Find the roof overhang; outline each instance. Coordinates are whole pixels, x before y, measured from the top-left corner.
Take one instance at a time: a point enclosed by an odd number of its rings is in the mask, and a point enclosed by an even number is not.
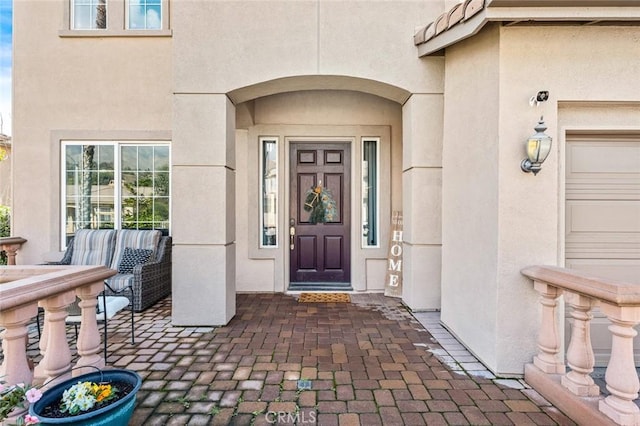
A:
[[[456,15],[456,8],[463,7],[470,2],[467,0],[442,15],[434,22],[418,28],[414,36],[414,42],[418,49],[418,57],[438,54],[445,48],[476,34],[489,22],[500,22],[507,25],[524,24],[574,24],[578,25],[627,24],[640,24],[640,0],[619,0],[615,1],[591,0],[562,1],[544,0],[486,0],[483,8],[476,12],[468,19],[455,20],[451,26],[442,21]]]

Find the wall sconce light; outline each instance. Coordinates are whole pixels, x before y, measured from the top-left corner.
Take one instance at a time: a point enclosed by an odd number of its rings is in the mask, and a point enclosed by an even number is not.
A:
[[[527,157],[521,163],[521,167],[522,171],[527,173],[532,172],[535,176],[541,169],[542,163],[545,161],[551,149],[552,143],[552,138],[543,132],[547,129],[542,116],[535,127],[536,133],[528,138],[526,145]]]

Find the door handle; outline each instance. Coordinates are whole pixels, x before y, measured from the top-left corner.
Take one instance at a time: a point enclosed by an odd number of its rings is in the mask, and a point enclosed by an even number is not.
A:
[[[290,219],[290,227],[289,231],[290,235],[290,250],[294,250],[295,246],[295,235],[296,231],[295,226],[295,219],[291,218],[293,219]]]

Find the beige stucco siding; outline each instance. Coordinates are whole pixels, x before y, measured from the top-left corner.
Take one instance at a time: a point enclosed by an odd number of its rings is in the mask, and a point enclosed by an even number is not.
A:
[[[154,132],[164,131],[163,136],[171,129],[171,38],[104,38],[88,37],[68,38],[59,36],[59,31],[63,29],[64,0],[52,1],[19,1],[14,3],[14,73],[13,114],[14,166],[13,233],[29,240],[20,251],[20,264],[41,263],[45,252],[59,250],[60,163],[60,139],[103,139],[155,137]]]
[[[497,272],[499,223],[498,218],[498,177],[499,125],[497,118],[499,109],[497,95],[499,91],[499,28],[492,27],[466,42],[447,50],[444,111],[443,172],[442,205],[443,214],[442,295],[442,321],[484,361],[494,361],[497,337]]]
[[[171,11],[173,28],[189,28],[174,33],[175,75],[175,92],[188,92],[225,93],[238,88],[287,76],[310,75],[345,75],[389,83],[413,92],[440,92],[442,87],[441,61],[436,59],[419,60],[411,43],[414,28],[422,23],[425,18],[436,16],[443,11],[442,2],[417,0],[388,2],[330,1],[305,1],[233,2],[212,0],[173,2]]]
[[[504,336],[497,349],[497,363],[506,371],[518,371],[524,361],[534,352],[538,313],[534,306],[537,299],[528,280],[523,280],[518,270],[521,264],[563,264],[562,250],[564,213],[562,208],[564,185],[560,177],[564,172],[564,130],[558,124],[558,104],[567,101],[610,101],[621,102],[640,99],[640,85],[634,83],[640,70],[640,62],[626,59],[640,57],[640,31],[639,27],[617,26],[596,28],[573,26],[555,28],[551,32],[542,27],[525,27],[503,28],[501,43],[501,75],[505,76],[501,88],[501,146],[500,213],[501,220],[498,304],[503,307],[509,306],[519,313],[520,322],[512,321],[513,312],[503,308],[499,318],[499,335]],[[532,127],[543,112],[549,128],[547,132],[555,141],[554,148],[542,171],[534,178],[508,166],[523,156],[523,142],[517,144],[510,141],[521,141],[534,132]],[[531,107],[526,100],[539,90],[550,90],[551,100],[537,107]],[[594,111],[591,118],[593,124],[606,125],[611,131],[620,130],[618,126],[602,122],[603,118]],[[528,194],[535,194],[535,202],[522,202]],[[511,354],[500,349],[518,346]]]
[[[502,374],[522,374],[522,366],[534,353],[538,319],[535,294],[529,281],[520,276],[520,268],[532,264],[562,264],[563,182],[560,177],[563,172],[564,129],[558,122],[558,105],[609,103],[610,107],[626,108],[640,99],[640,86],[632,83],[640,70],[638,62],[625,59],[640,56],[640,28],[624,26],[595,27],[583,26],[550,27],[546,26],[488,27],[477,36],[447,50],[445,102],[445,119],[443,199],[443,321],[474,350],[489,367]],[[555,139],[552,152],[537,176],[520,172],[519,163],[525,157],[524,142],[542,114],[548,127],[547,133]],[[577,125],[612,130],[633,129],[634,123],[620,124],[620,120],[611,120],[596,107]],[[540,90],[549,90],[550,101],[531,107],[528,100]],[[478,231],[475,224],[466,228],[458,222],[471,210],[475,221],[483,231]],[[453,126],[456,117],[462,117],[469,129],[462,130]],[[458,85],[469,84],[469,78],[473,85],[464,93],[457,92]],[[487,80],[484,64],[488,62],[492,68]],[[486,126],[495,126],[496,134],[486,133]],[[457,261],[474,266],[467,272]],[[459,96],[453,108],[449,101]],[[494,37],[490,45],[484,44],[490,37]],[[454,298],[454,288],[467,293],[458,292]],[[480,321],[468,321],[472,316]],[[487,85],[498,84],[489,90]]]

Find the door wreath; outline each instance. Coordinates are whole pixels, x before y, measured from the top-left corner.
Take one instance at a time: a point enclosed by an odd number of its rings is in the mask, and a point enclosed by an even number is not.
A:
[[[310,188],[306,193],[304,205],[304,210],[311,213],[308,221],[313,224],[331,222],[337,218],[337,214],[336,203],[330,191],[322,186],[320,181],[317,186]]]

